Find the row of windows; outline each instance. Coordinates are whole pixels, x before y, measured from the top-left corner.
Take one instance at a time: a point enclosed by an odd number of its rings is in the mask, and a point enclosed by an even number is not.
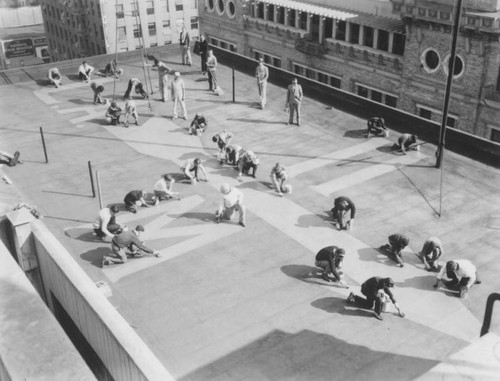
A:
[[[154,0],[146,0],[146,12],[149,16],[155,14],[155,9]],[[134,0],[130,4],[131,11],[130,14],[133,18],[134,17],[138,16],[139,12],[138,3]],[[123,4],[116,4],[116,18],[124,18],[125,15],[124,6]],[[175,12],[184,11],[184,0],[176,0],[175,5]],[[169,0],[163,0],[161,4],[162,4],[162,13],[170,13]],[[197,10],[197,0],[192,0],[193,4],[192,8]]]
[[[237,52],[237,45],[234,44],[223,40],[211,37],[210,38],[210,44],[214,46],[219,47],[222,49],[227,50],[233,52]]]
[[[442,113],[439,111],[421,105],[417,105],[418,113],[420,117],[437,122],[441,123],[442,119]],[[447,118],[447,126],[452,128],[456,128],[458,119],[457,117],[448,115]]]
[[[259,51],[253,50],[254,54],[254,58],[258,61],[261,57],[263,59],[266,64],[271,65],[278,68],[281,68],[281,62],[282,64],[281,58],[264,53]]]
[[[357,95],[364,97],[376,102],[381,103],[394,108],[397,108],[398,97],[395,96],[388,93],[384,92],[358,84],[356,84],[355,90]]]
[[[225,12],[230,18],[234,18],[236,11],[236,9],[235,4],[233,0],[205,0],[205,5],[208,11],[213,12],[215,8],[216,10],[219,15],[223,15]]]
[[[120,26],[117,28],[118,38],[119,41],[123,41],[127,40],[127,30],[126,26]],[[172,33],[170,20],[163,20],[162,27],[163,35],[171,35]],[[134,38],[142,38],[142,28],[141,24],[134,24],[132,29]],[[149,22],[148,25],[148,32],[149,36],[157,36],[157,26],[155,22]],[[199,26],[198,23],[198,17],[190,17],[190,24],[191,30],[197,30]],[[179,30],[184,24],[184,19],[177,19],[177,29]]]
[[[341,88],[341,78],[322,72],[312,69],[306,67],[298,64],[293,63],[293,72],[298,75],[323,83],[329,86],[337,88]]]

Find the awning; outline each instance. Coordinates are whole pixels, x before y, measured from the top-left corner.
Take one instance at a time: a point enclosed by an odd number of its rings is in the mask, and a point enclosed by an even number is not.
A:
[[[358,14],[345,11],[336,10],[331,8],[324,7],[310,4],[306,4],[302,2],[293,0],[265,0],[261,2],[266,4],[271,4],[282,7],[292,9],[299,11],[321,16],[326,18],[330,18],[340,20],[347,20],[354,17],[358,16]]]

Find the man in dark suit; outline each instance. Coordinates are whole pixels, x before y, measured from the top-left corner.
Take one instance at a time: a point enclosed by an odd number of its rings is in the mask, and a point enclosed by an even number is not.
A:
[[[182,56],[182,64],[191,66],[191,62],[190,43],[190,36],[185,27],[184,25],[181,30],[180,37],[179,41],[180,41],[181,52]]]
[[[199,46],[200,52],[201,62],[201,66],[202,74],[205,75],[207,71],[207,64],[208,52],[209,46],[204,34],[200,34],[200,42]]]
[[[289,110],[289,120],[286,125],[293,124],[294,114],[297,113],[297,126],[300,126],[300,109],[301,103],[303,96],[302,87],[298,83],[297,78],[293,78],[292,83],[288,87],[285,107],[285,111]]]

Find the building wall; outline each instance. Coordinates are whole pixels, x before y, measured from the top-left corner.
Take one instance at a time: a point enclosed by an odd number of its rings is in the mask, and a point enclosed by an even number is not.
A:
[[[41,24],[43,23],[43,19],[40,6],[28,6],[30,7],[10,8],[0,8],[0,28],[8,28],[20,26]]]

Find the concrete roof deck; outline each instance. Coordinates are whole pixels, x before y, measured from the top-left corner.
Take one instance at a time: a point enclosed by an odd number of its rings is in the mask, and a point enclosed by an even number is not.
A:
[[[499,290],[500,206],[498,199],[500,171],[449,152],[445,155],[441,219],[437,215],[439,208],[440,171],[434,168],[434,146],[424,144],[421,151],[398,157],[387,149],[397,137],[365,139],[366,121],[306,98],[303,103],[302,127],[284,125],[288,115],[283,112],[285,90],[269,84],[267,110],[256,108],[257,92],[254,78],[237,73],[237,103],[231,103],[230,68],[219,67],[218,78],[226,93],[222,97],[209,93],[196,56],[192,67],[182,66],[178,53],[159,56],[182,74],[187,90],[188,121],[171,119],[172,102],[159,103],[157,72],[151,71],[153,90],[150,110],[147,101],[138,100],[141,127],[108,127],[104,121],[105,106],[93,106],[89,84],[73,81],[77,68],[63,71],[65,81],[59,89],[41,86],[46,72],[33,73],[33,80],[5,86],[0,98],[4,117],[0,123],[0,148],[20,151],[25,164],[3,169],[29,202],[43,211],[45,223],[94,281],[107,280],[113,293],[110,300],[178,380],[257,380],[392,379],[396,380],[415,379],[478,338],[487,296]],[[179,181],[175,186],[184,198],[136,213],[120,212],[117,220],[133,226],[139,223],[146,225],[145,242],[163,253],[162,257],[133,260],[126,264],[100,269],[101,257],[109,252],[109,244],[94,241],[89,228],[99,208],[98,200],[92,197],[87,160],[98,170],[104,204],[119,203],[130,189],[150,190],[162,173],[180,173],[179,166],[192,156],[204,159],[211,181],[194,186]],[[466,258],[477,264],[483,283],[474,287],[464,301],[444,290],[433,290],[434,274],[424,271],[415,254],[429,236],[440,236],[445,248],[444,260]],[[406,316],[405,320],[386,312],[383,323],[373,318],[370,312],[348,306],[344,301],[350,290],[359,293],[359,284],[373,275],[390,276],[396,281],[395,295]],[[212,135],[225,128],[233,132],[233,142],[255,151],[261,158],[256,180],[248,176],[239,184],[235,170],[217,163]],[[315,274],[314,257],[319,248],[333,244],[346,248],[345,273],[351,290],[323,284]],[[219,185],[226,182],[243,190],[249,213],[246,230],[234,222],[215,225],[212,215],[220,202]],[[353,231],[336,232],[327,215],[335,196],[348,195],[357,205],[356,225]],[[404,255],[407,265],[401,269],[376,250],[394,232],[406,232],[412,240]],[[294,193],[280,199],[270,187],[269,171],[278,160],[288,168]],[[139,59],[129,58],[120,64],[126,72],[116,84],[120,99],[129,77],[143,77]],[[208,132],[201,137],[187,136],[186,128],[196,112],[203,112],[210,122]],[[45,164],[39,130],[43,126],[50,164]],[[105,96],[109,98],[113,87],[112,79],[95,77],[105,88]],[[104,68],[105,61],[93,56],[93,66]],[[498,330],[500,318],[495,316],[493,330]]]

